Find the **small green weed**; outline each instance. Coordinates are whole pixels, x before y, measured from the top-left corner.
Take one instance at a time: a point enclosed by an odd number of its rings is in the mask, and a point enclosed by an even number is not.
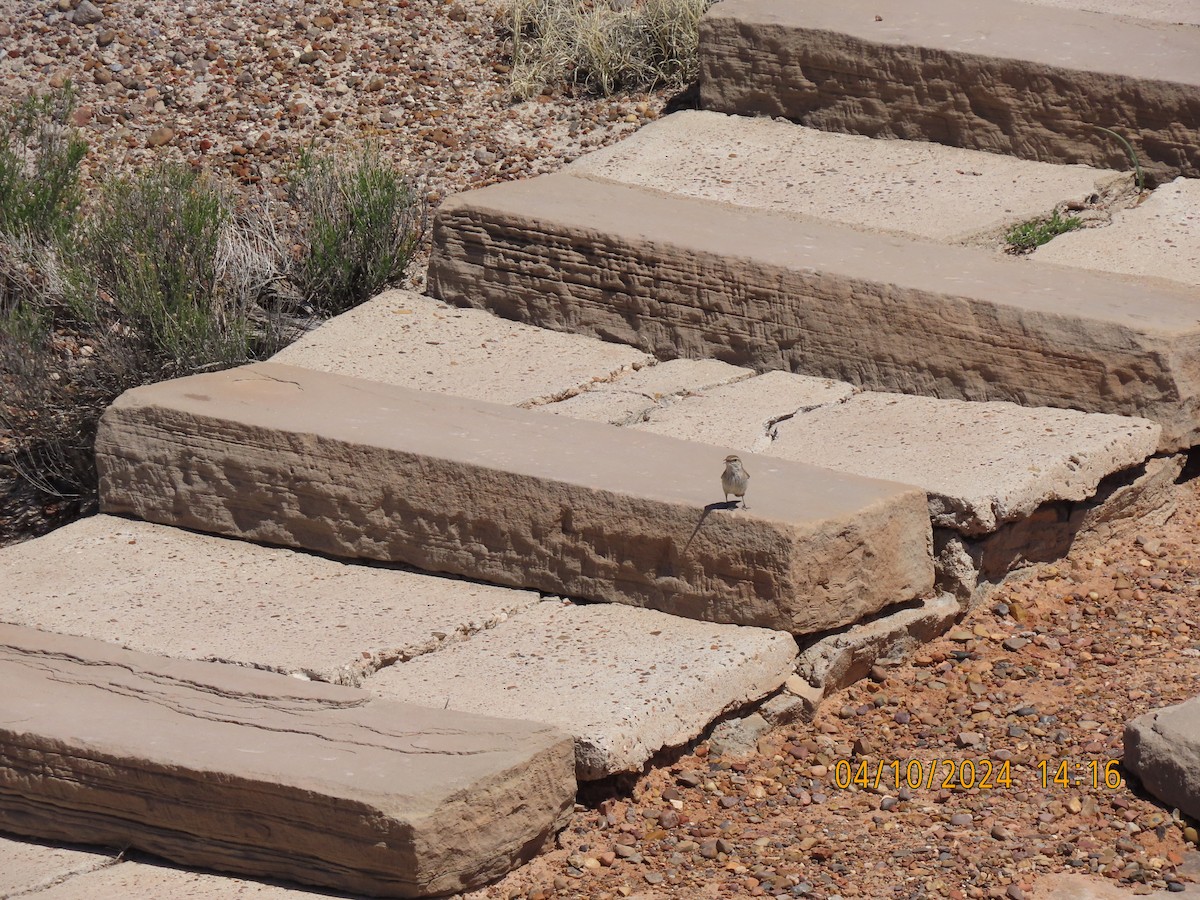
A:
[[[1032,220],[1017,225],[1010,229],[1006,236],[1007,251],[1014,254],[1025,254],[1048,242],[1057,235],[1080,228],[1083,223],[1075,216],[1062,217],[1057,210],[1050,217]]]

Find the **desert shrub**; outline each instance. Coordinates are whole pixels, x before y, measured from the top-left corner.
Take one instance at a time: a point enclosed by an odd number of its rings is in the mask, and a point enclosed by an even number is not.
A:
[[[582,4],[577,0],[513,0],[509,13],[508,27],[513,44],[512,93],[523,100],[562,84],[572,84],[592,93],[608,95],[621,90],[647,89],[660,86],[681,87],[696,77],[699,20],[713,0],[633,0],[629,2]]]
[[[80,203],[79,166],[88,148],[69,123],[74,106],[74,93],[68,88],[41,96],[32,96],[0,115],[0,233],[11,235],[25,234],[39,241],[66,234],[73,225],[75,213]]]
[[[0,316],[0,437],[0,537],[41,530],[95,510],[97,486],[93,449],[98,422],[105,408],[123,391],[136,386],[202,370],[227,367],[268,355],[288,343],[295,331],[290,321],[272,310],[286,258],[266,216],[236,208],[231,187],[181,167],[164,167],[105,183],[76,229],[50,243],[9,241],[21,250],[22,264],[7,267],[21,274],[19,297]]]
[[[71,96],[68,91],[29,100],[0,115],[0,298],[0,541],[42,531],[93,510],[98,486],[92,450],[101,413],[120,393],[134,386],[268,357],[291,341],[319,315],[341,312],[400,279],[420,239],[425,213],[417,191],[373,149],[348,160],[306,154],[296,174],[290,209],[240,194],[228,180],[174,164],[101,181],[86,203],[80,202],[79,165],[86,148],[70,124]],[[281,221],[297,227],[296,233],[276,231]]]
[[[291,274],[292,283],[313,314],[336,315],[362,302],[400,280],[419,243],[425,224],[425,204],[418,190],[381,156],[377,148],[370,147],[350,157],[303,155],[289,183],[289,195],[298,223],[297,242],[300,249]]]
[[[84,225],[72,260],[81,276],[71,308],[95,325],[115,325],[135,331],[157,362],[146,377],[165,377],[240,363],[259,354],[261,334],[254,326],[254,316],[268,300],[281,274],[282,250],[266,248],[271,232],[260,223],[267,219],[238,212],[230,185],[182,166],[165,166],[128,178],[116,178],[105,184]]]

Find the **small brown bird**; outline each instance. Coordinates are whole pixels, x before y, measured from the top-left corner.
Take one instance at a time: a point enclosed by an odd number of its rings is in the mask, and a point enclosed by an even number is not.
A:
[[[730,493],[741,500],[743,508],[748,508],[745,502],[744,497],[748,487],[749,473],[744,467],[739,457],[735,455],[730,455],[725,458],[725,468],[721,477],[722,488],[725,494],[725,501],[727,504]]]

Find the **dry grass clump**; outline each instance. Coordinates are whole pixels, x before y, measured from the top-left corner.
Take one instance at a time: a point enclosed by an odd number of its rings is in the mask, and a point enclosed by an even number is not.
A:
[[[696,77],[699,20],[714,0],[618,0],[582,3],[577,0],[513,0],[509,13],[509,28],[513,44],[512,93],[519,99],[527,99],[562,85],[573,85],[591,93],[609,95],[618,91],[683,86]]]

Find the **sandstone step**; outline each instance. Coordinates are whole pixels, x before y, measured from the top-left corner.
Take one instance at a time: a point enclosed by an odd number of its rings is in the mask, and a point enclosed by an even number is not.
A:
[[[96,442],[102,510],[192,529],[343,556],[406,562],[419,568],[580,598],[623,602],[695,618],[807,633],[837,627],[931,590],[933,574],[925,493],[915,488],[747,454],[755,479],[750,509],[728,509],[719,487],[724,448],[272,363],[265,363],[133,389],[120,397],[104,415]]]
[[[1111,224],[1068,232],[1040,247],[1031,255],[1034,260],[1145,278],[1163,278],[1196,287],[1200,285],[1200,179],[1179,178],[1156,189],[1135,207],[1115,211]]]
[[[1102,274],[999,257],[984,250],[872,234],[761,210],[749,210],[561,173],[477,190],[446,201],[436,216],[428,285],[432,294],[457,305],[489,308],[504,317],[634,345],[660,357],[713,358],[758,369],[791,369],[878,390],[978,401],[995,400],[1145,417],[1162,425],[1161,450],[1189,447],[1200,437],[1200,329],[1192,290],[1166,283],[1144,284]]]
[[[1127,167],[1125,148],[1095,126],[1117,130],[1132,143],[1141,161],[1192,177],[1200,176],[1200,31],[1193,26],[1132,19],[1088,11],[1035,6],[1013,0],[966,0],[949,5],[937,0],[902,0],[882,10],[868,0],[848,0],[834,4],[797,4],[779,0],[727,0],[708,11],[700,28],[700,103],[706,109],[738,114],[781,116],[824,130],[932,141],[1052,162]]]
[[[168,898],[186,898],[190,900],[227,900],[252,897],[256,900],[328,900],[331,894],[301,887],[186,869],[166,864],[160,859],[116,850],[90,851],[77,846],[0,837],[0,897],[27,900],[164,900]]]
[[[761,374],[714,360],[676,359],[597,378],[565,399],[537,404],[539,410],[790,459],[872,477],[886,472],[889,479],[918,486],[927,491],[934,525],[974,534],[993,531],[1003,524],[1028,516],[1047,502],[1088,500],[1106,477],[1140,466],[1156,447],[1160,429],[1147,420],[1045,408],[1027,408],[999,402],[979,404],[895,394],[864,393],[845,382],[775,371]],[[470,353],[477,344],[461,338],[451,322],[455,309],[432,299],[393,292],[375,299],[350,315],[372,318],[371,330],[380,342],[394,338],[399,349],[409,348],[408,331],[387,327],[399,319],[390,312],[395,303],[420,310],[430,323],[421,333],[442,349],[441,357],[423,362],[419,376],[411,379],[407,353],[399,353],[373,374],[400,385],[423,378],[448,393],[487,391],[488,377],[464,386],[454,378],[460,353]],[[342,373],[339,349],[346,345],[342,329],[319,330],[308,338],[302,365]],[[468,309],[483,325],[511,330],[512,349],[536,348],[545,330]],[[561,363],[557,356],[530,352],[526,364],[533,382],[545,380]],[[595,338],[570,337],[607,347]],[[520,336],[535,331],[527,343]]]
[[[0,835],[0,897],[7,898],[36,893],[61,882],[111,865],[115,854],[69,846],[56,846],[39,842],[14,840]]]
[[[98,514],[35,539],[0,550],[0,621],[111,642],[139,651],[175,657],[229,662],[354,686],[376,668],[419,656],[491,627],[539,602],[538,593],[377,566],[356,564],[133,520]]]
[[[993,532],[1003,524],[1028,517],[1043,504],[1055,501],[1082,501],[1094,496],[1100,483],[1109,476],[1141,465],[1156,451],[1160,427],[1144,419],[993,402],[979,403],[867,391],[814,403],[804,393],[842,384],[778,371],[714,388],[648,412],[643,420],[629,427],[815,464],[830,469],[916,485],[927,491],[933,525],[975,535]],[[569,414],[577,398],[544,408]]]
[[[752,209],[757,209],[864,230],[952,243],[1001,234],[1014,225],[1049,214],[1060,203],[1084,200],[1129,177],[1112,170],[1050,164],[920,141],[884,140],[815,130],[780,120],[729,115],[710,111],[686,110],[666,116],[613,145],[581,156],[566,169],[571,175]]]
[[[792,673],[797,653],[796,642],[784,632],[692,621],[654,611],[611,604],[577,606],[548,601],[508,623],[454,647],[377,672],[364,686],[380,695],[436,707],[547,722],[576,737],[576,777],[589,781],[622,772],[637,772],[661,749],[680,746],[700,735],[717,717],[775,691]]]
[[[163,658],[121,649],[101,642],[0,625],[0,748],[0,829],[14,834],[142,849],[183,864],[256,876],[275,877],[376,896],[415,897],[464,891],[498,877],[535,854],[565,822],[575,795],[571,738],[550,727],[381,700],[357,689],[309,682],[236,666]]]
[[[655,363],[653,356],[625,345],[599,342],[578,335],[525,326],[478,310],[454,308],[409,291],[389,291],[331,320],[274,356],[272,361],[408,387],[518,406],[527,406],[568,396],[599,380],[611,379]]]

